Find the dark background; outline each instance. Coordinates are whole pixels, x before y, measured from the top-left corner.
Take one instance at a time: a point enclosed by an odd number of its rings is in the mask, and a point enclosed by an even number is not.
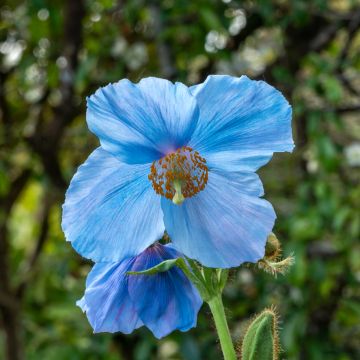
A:
[[[159,342],[144,328],[129,336],[106,334],[93,335],[85,317],[74,302],[82,296],[86,276],[92,264],[80,258],[65,240],[60,228],[61,210],[65,190],[76,169],[97,145],[98,141],[87,129],[85,121],[85,98],[100,86],[126,77],[133,81],[152,75],[191,84],[202,82],[208,74],[219,73],[263,79],[281,90],[293,106],[294,114],[293,126],[296,148],[293,154],[279,154],[260,172],[268,199],[273,203],[278,215],[275,230],[284,247],[284,254],[295,253],[296,263],[288,275],[276,278],[244,267],[234,271],[225,292],[225,303],[233,335],[239,339],[245,321],[253,314],[272,304],[277,305],[282,321],[281,328],[283,359],[360,359],[360,263],[359,244],[360,222],[360,31],[360,2],[353,0],[196,1],[186,0],[145,1],[79,0],[1,0],[0,63],[0,202],[0,358],[61,360],[66,359],[187,359],[220,359],[221,355],[207,307],[202,307],[197,328],[185,333],[177,332]]]

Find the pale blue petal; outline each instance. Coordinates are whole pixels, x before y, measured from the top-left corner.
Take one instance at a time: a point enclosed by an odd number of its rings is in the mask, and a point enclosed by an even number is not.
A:
[[[73,178],[67,191],[63,211],[62,227],[67,240],[71,242],[76,251],[83,256],[97,262],[104,261],[115,262],[131,256],[137,255],[155,241],[162,237],[164,228],[160,203],[160,198],[154,191],[148,178],[150,168],[149,164],[141,165],[130,165],[122,164],[113,156],[100,147],[94,151],[79,169]]]
[[[144,325],[139,318],[130,298],[129,298],[126,272],[129,267],[130,259],[120,263],[96,263],[87,278],[85,294],[83,298],[76,303],[86,314],[90,324],[96,333],[101,332],[109,332],[111,333],[120,331],[127,334]]]
[[[263,193],[261,182],[250,175],[242,178],[234,176],[229,178],[229,173],[220,173],[212,170],[209,174],[208,183],[204,190],[195,196],[187,199],[179,206],[164,198],[162,200],[165,226],[175,248],[190,258],[196,259],[205,266],[223,268],[235,267],[245,262],[255,262],[263,257],[266,240],[273,227],[276,216],[270,203],[257,197]],[[253,185],[249,184],[253,178]]]
[[[263,185],[260,178],[258,174],[254,172],[244,171],[226,171],[222,169],[216,169],[214,166],[210,172],[211,173],[219,174],[222,178],[226,178],[227,184],[231,184],[235,188],[236,188],[238,193],[241,193],[247,195],[251,195],[256,197],[260,197],[264,195],[264,190]]]
[[[197,315],[202,303],[199,293],[179,268],[175,267],[168,271],[150,276],[145,275],[133,276],[129,278],[129,294],[140,317],[143,322],[153,333],[158,338],[162,338],[175,330],[186,331],[195,326],[197,321]],[[136,259],[131,268],[132,271],[138,271],[150,268],[165,260],[182,256],[171,248],[157,244],[144,252]]]
[[[126,79],[99,89],[96,93],[88,98],[87,120],[90,130],[99,137],[102,147],[124,162],[134,164],[151,162],[160,158],[165,154],[187,144],[197,124],[199,112],[195,99],[186,86],[180,83],[174,84],[167,80],[155,78],[144,78],[137,85]]]
[[[216,75],[208,77],[204,83],[191,87],[191,91],[196,98],[200,109],[200,117],[195,131],[189,145],[205,157],[210,167],[220,168],[230,170],[255,171],[270,160],[274,152],[292,151],[294,146],[292,137],[291,122],[291,107],[287,101],[280,92],[265,82],[251,80],[245,76],[238,78],[229,76]]]

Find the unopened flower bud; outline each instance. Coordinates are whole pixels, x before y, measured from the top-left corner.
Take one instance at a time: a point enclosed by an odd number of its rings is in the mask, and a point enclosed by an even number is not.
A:
[[[270,260],[274,260],[275,259],[280,255],[281,249],[281,245],[279,241],[274,233],[270,233],[270,234],[267,239],[265,250],[265,258]]]
[[[258,315],[254,319],[250,324],[243,339],[241,349],[241,360],[277,360],[279,357],[279,345],[278,324],[278,320],[276,312],[274,308],[264,310]]]

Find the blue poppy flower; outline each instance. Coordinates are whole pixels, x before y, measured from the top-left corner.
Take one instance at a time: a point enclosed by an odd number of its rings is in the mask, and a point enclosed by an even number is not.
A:
[[[266,239],[273,227],[276,216],[270,203],[263,199],[264,191],[256,170],[270,160],[274,152],[292,151],[291,107],[279,91],[262,81],[253,81],[245,76],[239,77],[209,76],[205,82],[189,88],[182,84],[156,78],[146,78],[135,84],[125,79],[102,88],[88,98],[87,121],[90,130],[99,137],[101,146],[93,152],[84,164],[79,168],[68,189],[64,206],[62,226],[67,239],[80,254],[96,261],[120,261],[127,257],[137,255],[162,236],[165,228],[177,250],[209,267],[229,268],[247,262],[254,262],[263,257]]]
[[[95,332],[121,332],[127,334],[144,325],[150,329],[157,338],[161,338],[176,330],[186,331],[196,325],[197,315],[202,303],[199,293],[179,268],[174,267],[167,271],[153,275],[127,275],[127,271],[141,271],[152,267],[165,260],[181,257],[179,253],[168,245],[164,246],[157,243],[135,257],[126,259],[118,263],[96,263],[88,276],[84,297],[76,303],[87,315],[89,321]]]

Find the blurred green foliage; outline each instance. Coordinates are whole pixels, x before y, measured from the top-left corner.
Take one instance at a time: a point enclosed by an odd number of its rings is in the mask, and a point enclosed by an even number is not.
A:
[[[65,241],[60,227],[62,202],[67,184],[76,170],[99,142],[87,129],[85,119],[85,98],[100,86],[126,77],[135,82],[148,75],[182,81],[189,85],[203,81],[209,73],[219,73],[263,79],[282,90],[293,106],[296,149],[293,154],[277,154],[269,165],[260,170],[268,199],[273,203],[278,215],[275,231],[283,245],[285,256],[294,251],[296,262],[289,274],[275,279],[269,275],[246,267],[233,271],[224,299],[235,339],[240,338],[249,317],[267,306],[276,305],[281,319],[281,338],[284,359],[347,360],[360,358],[360,255],[359,251],[360,219],[360,4],[358,0],[243,0],[166,0],[162,1],[114,0],[2,0],[0,7],[0,52],[1,56],[0,109],[1,118],[0,139],[0,327],[0,358],[37,360],[90,359],[183,359],[188,360],[217,359],[221,357],[213,326],[209,319],[209,310],[204,306],[200,314],[197,328],[187,333],[176,333],[158,342],[143,328],[129,336],[93,333],[85,317],[75,303],[82,295],[91,264],[78,256]]]

